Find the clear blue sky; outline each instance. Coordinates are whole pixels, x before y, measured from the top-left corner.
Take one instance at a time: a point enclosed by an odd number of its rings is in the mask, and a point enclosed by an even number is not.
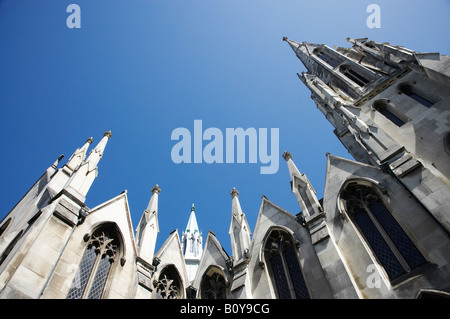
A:
[[[347,46],[346,37],[368,37],[377,41],[402,45],[415,50],[450,54],[450,1],[387,1],[213,0],[140,0],[126,1],[2,0],[0,4],[0,95],[1,197],[0,218],[4,217],[42,173],[61,154],[67,155],[63,162],[92,135],[96,145],[107,129],[113,133],[99,166],[99,174],[87,197],[87,207],[94,207],[127,189],[134,229],[147,205],[154,185],[160,184],[158,249],[173,229],[184,230],[188,220],[191,203],[195,203],[198,223],[205,237],[209,229],[213,231],[227,252],[231,254],[228,232],[231,215],[230,189],[237,187],[241,205],[253,230],[263,195],[295,215],[300,209],[290,189],[287,166],[281,156],[284,150],[290,151],[298,168],[308,176],[320,199],[323,195],[327,153],[351,158],[332,133],[332,128],[310,99],[310,93],[295,75],[305,69],[281,37],[286,36],[293,40]],[[260,164],[174,164],[171,159],[171,132],[178,127],[186,127],[193,133],[194,119],[203,120],[203,128],[216,127],[225,132],[225,128],[279,128],[280,167],[276,175],[260,175]],[[381,29],[368,29],[366,6],[376,2],[381,8]],[[68,29],[66,8],[73,2],[81,7],[81,29]]]

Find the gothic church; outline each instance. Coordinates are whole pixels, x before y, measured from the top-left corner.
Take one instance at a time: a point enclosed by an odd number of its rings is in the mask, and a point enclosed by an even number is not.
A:
[[[153,187],[150,201],[136,228],[132,225],[126,191],[92,209],[85,206],[85,198],[97,175],[97,167],[111,134],[109,130],[88,154],[91,138],[59,168],[60,158],[46,170],[0,224],[0,298],[110,298],[193,298],[204,299],[275,298],[448,298],[450,294],[450,57],[436,53],[421,53],[399,46],[372,41],[366,38],[350,39],[351,47],[333,49],[326,45],[296,42],[283,38],[308,70],[298,76],[311,92],[311,98],[334,128],[334,133],[356,160],[345,159],[328,154],[324,196],[319,200],[306,175],[298,170],[289,151],[284,153],[292,191],[302,211],[295,216],[263,196],[255,228],[251,230],[240,204],[238,189],[231,189],[230,236],[232,251],[228,256],[212,231],[208,232],[204,241],[197,224],[194,205],[186,228],[180,238],[177,231],[173,231],[157,251],[159,185]]]

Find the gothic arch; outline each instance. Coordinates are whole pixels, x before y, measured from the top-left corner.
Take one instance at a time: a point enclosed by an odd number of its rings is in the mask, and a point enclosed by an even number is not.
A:
[[[223,267],[216,265],[210,265],[204,272],[201,278],[199,289],[200,299],[226,299],[228,290],[230,283],[227,278],[224,271]]]
[[[310,299],[310,293],[305,279],[303,270],[300,263],[299,248],[299,242],[296,238],[292,230],[282,226],[274,226],[269,228],[262,242],[261,253],[260,266],[266,269],[271,286],[277,298],[282,299]]]
[[[103,221],[95,224],[90,228],[92,228],[91,233],[92,234],[97,231],[101,228],[106,229],[108,229],[116,234],[116,239],[119,242],[118,249],[117,253],[123,264],[122,258],[123,259],[124,258],[126,251],[126,247],[124,238],[123,234],[120,229],[116,222],[109,221],[105,222]],[[86,233],[83,238],[87,238],[85,237],[89,235],[89,233]]]
[[[437,103],[437,99],[429,94],[426,93],[416,87],[415,82],[412,83],[408,82],[401,82],[397,87],[397,91],[399,94],[403,94],[407,95],[410,99],[414,100],[424,106],[428,108],[432,107],[433,105]]]
[[[265,246],[271,232],[278,229],[286,232],[290,234],[293,238],[296,245],[299,245],[299,242],[294,232],[289,228],[285,226],[281,225],[276,225],[269,227],[269,228],[266,232],[262,241],[261,247],[259,251],[259,264],[261,268],[265,268],[264,253],[264,246]]]
[[[419,248],[405,228],[399,220],[397,215],[386,199],[387,190],[378,184],[375,184],[363,179],[350,179],[345,182],[342,187],[338,197],[339,205],[341,212],[341,217],[350,220],[372,259],[383,268],[386,276],[391,281],[400,281],[417,268],[427,263]]]
[[[123,265],[125,261],[123,257],[124,249],[124,243],[122,234],[116,224],[112,222],[99,223],[93,228],[91,232],[84,235],[83,240],[85,244],[85,250],[72,284],[67,296],[68,299],[99,299],[104,297],[108,293],[112,278],[117,268],[117,264]]]
[[[371,108],[372,111],[376,111],[398,127],[400,127],[404,125],[404,124],[408,122],[408,118],[397,110],[392,104],[390,100],[386,99],[378,99],[372,103]]]
[[[182,277],[179,272],[177,268],[174,264],[168,264],[163,267],[158,276],[158,280],[155,280],[153,284],[155,288],[156,299],[183,299],[185,295],[184,292],[184,287]]]
[[[385,195],[388,194],[388,190],[381,184],[377,181],[373,179],[365,177],[353,176],[351,176],[347,178],[347,179],[341,186],[341,187],[338,193],[337,200],[337,204],[339,215],[340,215],[342,219],[347,220],[347,216],[344,203],[342,200],[342,194],[348,185],[353,183],[357,183],[361,185],[365,185],[369,187],[373,187],[377,189],[381,193]]]

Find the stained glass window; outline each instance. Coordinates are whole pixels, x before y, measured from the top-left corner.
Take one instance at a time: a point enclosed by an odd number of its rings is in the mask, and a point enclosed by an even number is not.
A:
[[[204,274],[201,284],[201,299],[226,299],[226,285],[224,277],[215,271],[211,276]]]
[[[154,283],[156,290],[156,299],[177,299],[182,298],[182,287],[181,280],[179,276],[177,271],[173,265],[170,265],[162,270],[159,276],[159,280]]]
[[[86,251],[67,297],[69,299],[79,299],[83,298],[96,299],[101,299],[107,279],[115,256],[118,250],[118,240],[112,236],[113,232],[105,229],[100,229],[88,238]]]
[[[356,224],[380,263],[384,268],[390,279],[394,279],[426,263],[425,259],[418,249],[397,221],[384,203],[378,192],[372,187],[355,183],[351,183],[340,196],[345,202],[346,209]]]
[[[278,299],[308,299],[310,298],[297,255],[297,250],[295,246],[291,235],[284,231],[280,230],[273,230],[270,234],[264,248],[264,254],[266,262],[269,266],[272,281],[276,289]]]
[[[67,299],[80,299],[82,296],[87,283],[92,271],[92,268],[96,259],[95,247],[91,245],[91,247],[87,249],[84,256],[81,264],[78,270],[74,281],[68,295]]]

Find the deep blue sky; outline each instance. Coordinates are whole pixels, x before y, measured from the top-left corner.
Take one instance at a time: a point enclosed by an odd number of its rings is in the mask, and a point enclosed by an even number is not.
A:
[[[147,205],[154,185],[160,184],[158,249],[173,229],[183,231],[188,221],[191,203],[195,203],[198,223],[205,237],[209,229],[213,231],[227,252],[231,254],[228,232],[231,215],[230,189],[237,187],[241,205],[253,230],[263,195],[295,215],[300,209],[290,189],[287,166],[281,156],[284,150],[290,151],[298,168],[307,174],[320,199],[323,195],[327,153],[351,158],[334,136],[331,127],[310,99],[310,93],[295,75],[305,69],[281,37],[286,36],[293,40],[349,47],[346,37],[368,37],[376,41],[402,45],[415,50],[450,54],[450,2],[444,0],[422,1],[389,1],[211,0],[140,0],[126,1],[2,0],[0,4],[0,144],[2,151],[0,170],[2,202],[0,213],[2,219],[49,165],[61,154],[66,154],[63,164],[77,147],[81,147],[91,135],[96,146],[107,129],[113,133],[99,166],[99,175],[87,196],[87,205],[92,208],[127,189],[134,229]],[[273,175],[260,175],[260,164],[173,164],[170,154],[175,142],[169,137],[176,127],[186,127],[193,133],[194,119],[203,120],[203,128],[218,127],[224,134],[226,128],[279,128],[280,171]],[[68,29],[66,8],[71,2],[81,6],[81,29]],[[381,8],[381,29],[368,29],[366,6],[376,2]]]

